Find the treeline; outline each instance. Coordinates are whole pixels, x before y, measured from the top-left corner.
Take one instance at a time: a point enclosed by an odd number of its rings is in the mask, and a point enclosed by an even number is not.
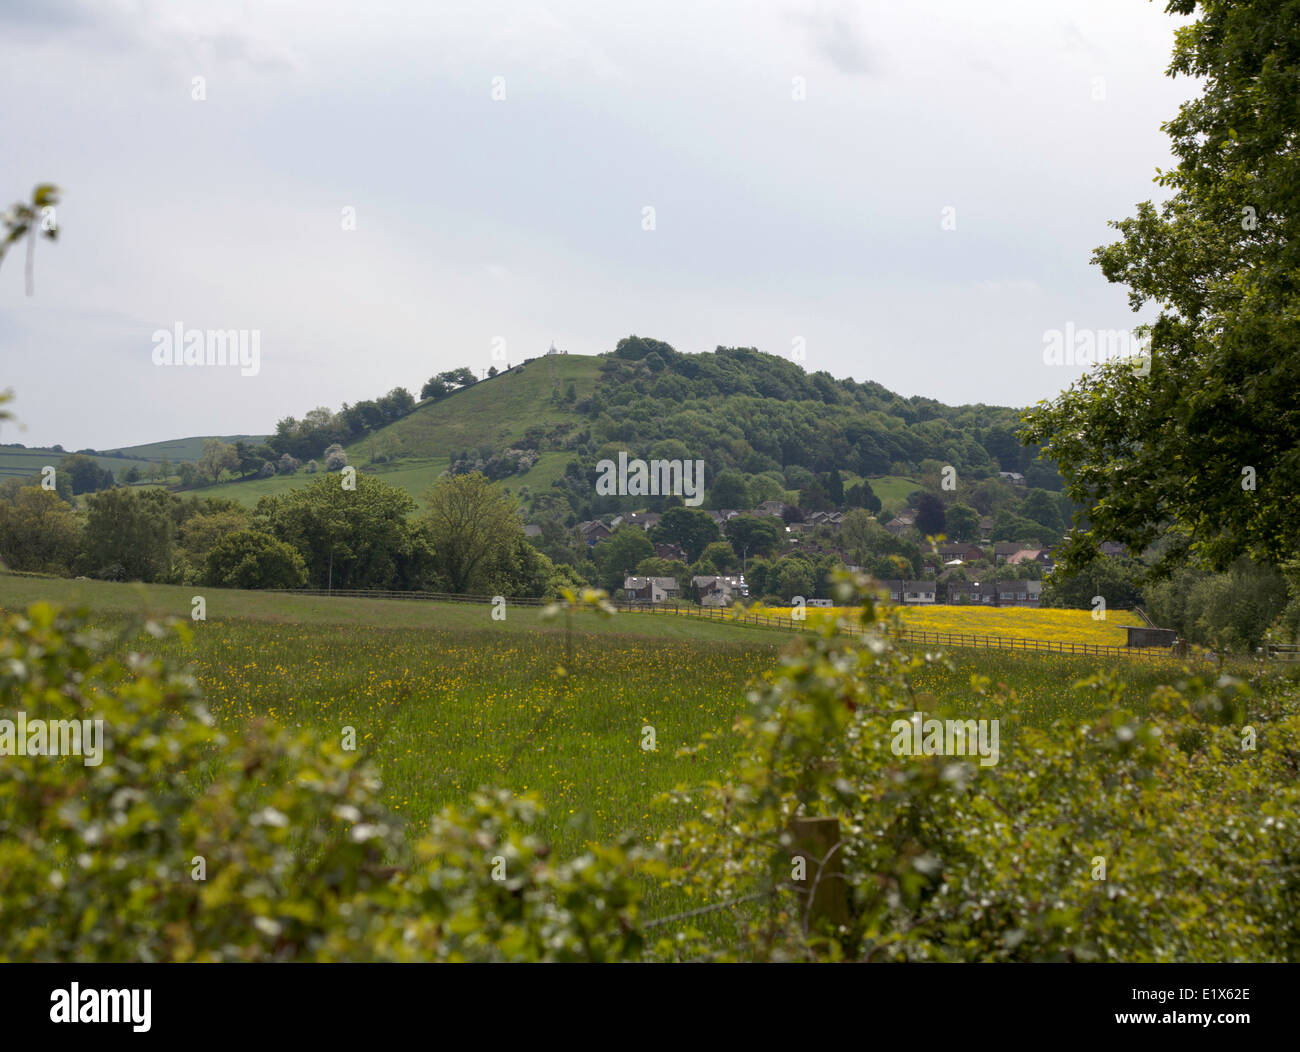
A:
[[[409,494],[367,474],[354,477],[355,488],[344,488],[340,475],[325,475],[290,493],[263,498],[251,512],[232,500],[191,495],[186,498],[160,488],[120,488],[85,495],[82,509],[37,486],[9,487],[0,503],[0,555],[8,569],[104,579],[249,588],[311,588],[421,590],[542,597],[578,579],[527,543],[516,504],[477,473],[442,478],[429,496],[427,513],[415,517],[416,503]]]
[[[312,410],[299,419],[289,415],[279,421],[267,444],[277,457],[287,453],[302,462],[321,455],[327,447],[353,442],[409,414],[417,404],[410,391],[398,386],[381,398],[363,401],[350,405],[346,402],[337,413],[323,406]]]
[[[749,348],[718,348],[714,354],[682,355],[660,341],[631,337],[623,339],[602,366],[602,378],[593,397],[576,402],[576,409],[592,420],[593,441],[634,443],[640,448],[669,438],[684,441],[717,472],[731,467],[753,475],[798,465],[819,473],[836,468],[864,476],[910,473],[894,470],[932,458],[970,475],[1012,471],[1024,473],[1030,485],[1059,490],[1062,481],[1051,466],[1037,462],[1038,449],[1024,447],[1017,438],[1019,411],[982,405],[954,407],[920,397],[905,399],[876,384],[836,379],[824,371],[809,374],[794,362]]]

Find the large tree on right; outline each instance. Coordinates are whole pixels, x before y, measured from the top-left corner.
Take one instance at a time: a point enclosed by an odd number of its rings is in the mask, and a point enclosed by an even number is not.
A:
[[[1179,164],[1156,179],[1172,192],[1163,204],[1141,203],[1133,217],[1112,224],[1122,237],[1093,255],[1108,280],[1126,285],[1133,310],[1154,303],[1160,312],[1149,328],[1150,372],[1122,359],[1101,365],[1056,398],[1026,412],[1023,441],[1042,444],[1064,474],[1067,494],[1086,509],[1083,529],[1075,529],[1063,555],[1071,566],[1089,562],[1100,540],[1117,540],[1140,552],[1160,537],[1167,538],[1159,570],[1193,559],[1220,568],[1242,553],[1277,563],[1294,553],[1300,541],[1300,172],[1300,0],[1170,0],[1166,12],[1197,19],[1178,30],[1169,75],[1203,77],[1203,92],[1164,125]]]

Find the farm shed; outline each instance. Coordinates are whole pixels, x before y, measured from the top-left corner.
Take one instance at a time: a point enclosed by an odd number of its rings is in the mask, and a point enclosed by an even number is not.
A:
[[[1174,630],[1140,626],[1126,626],[1128,647],[1170,647],[1174,645],[1178,635]]]

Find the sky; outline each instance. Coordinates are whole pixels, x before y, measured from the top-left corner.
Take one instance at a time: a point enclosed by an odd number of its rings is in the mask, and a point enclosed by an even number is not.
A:
[[[271,432],[281,417],[370,398],[463,364],[478,373],[558,349],[603,354],[630,333],[663,340],[686,353],[740,345],[792,357],[805,367],[955,404],[1028,405],[1064,389],[1085,367],[1044,361],[1049,332],[1129,330],[1143,319],[1089,259],[1137,202],[1161,197],[1153,176],[1172,162],[1161,126],[1198,85],[1165,76],[1178,20],[1145,0],[911,0],[745,3],[665,0],[576,3],[103,0],[0,0],[0,208],[29,195],[38,181],[59,185],[58,241],[36,243],[35,296],[25,295],[21,246],[0,263],[0,389],[12,388],[18,422],[0,425],[0,442],[102,449],[192,435]],[[159,333],[177,328],[257,334],[258,368],[156,365]]]

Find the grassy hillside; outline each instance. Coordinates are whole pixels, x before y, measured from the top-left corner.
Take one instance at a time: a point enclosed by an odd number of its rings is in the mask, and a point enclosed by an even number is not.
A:
[[[549,427],[559,423],[580,424],[580,419],[568,405],[558,404],[552,397],[557,391],[562,397],[571,382],[579,400],[594,391],[600,362],[595,356],[558,355],[541,358],[436,401],[425,401],[411,414],[346,447],[350,464],[410,493],[423,509],[425,496],[458,453],[486,445],[499,452],[523,438],[528,427]],[[204,496],[234,499],[251,508],[263,496],[281,493],[307,484],[313,477],[302,471],[294,475],[227,483],[198,490]],[[546,451],[529,472],[497,481],[496,486],[517,493],[525,486],[535,493],[549,489],[571,458],[566,452]],[[372,464],[373,455],[393,456],[387,463]]]
[[[159,462],[165,455],[174,466],[183,461],[195,461],[201,454],[204,443],[214,437],[231,444],[240,440],[263,442],[265,437],[237,435],[233,436],[199,436],[121,448],[88,454],[102,467],[117,473],[132,466],[144,469],[150,464]],[[20,449],[0,446],[0,479],[8,477],[28,477],[39,474],[44,465],[56,465],[73,450],[58,451],[44,447]]]
[[[162,441],[127,447],[106,451],[107,454],[127,456],[153,462],[159,461],[165,456],[174,464],[184,461],[197,461],[202,454],[204,443],[214,438],[229,444],[241,441],[257,444],[264,442],[267,436],[261,435],[230,435],[226,436],[199,436]]]
[[[57,466],[70,451],[61,452],[46,448],[30,448],[26,449],[0,448],[0,479],[12,477],[24,478],[39,475],[45,466]],[[150,461],[141,458],[117,457],[97,454],[92,456],[100,466],[116,473],[133,465],[144,469]]]
[[[553,400],[553,394],[563,395],[569,383],[573,382],[578,400],[593,393],[599,373],[600,358],[594,356],[558,355],[539,358],[435,402],[424,402],[416,411],[347,448],[350,463],[361,465],[369,460],[371,446],[380,449],[390,442],[401,457],[447,458],[460,451],[486,445],[498,450],[517,442],[531,426],[547,427],[562,422],[579,422],[572,409]]]
[[[908,495],[921,487],[920,483],[912,479],[898,476],[883,476],[870,479],[872,489],[882,503],[882,510],[896,513],[906,507]]]

